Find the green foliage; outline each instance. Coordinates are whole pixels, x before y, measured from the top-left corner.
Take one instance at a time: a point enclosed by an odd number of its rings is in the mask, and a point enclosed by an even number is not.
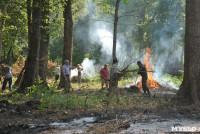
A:
[[[95,4],[96,2],[98,9],[97,7],[97,12],[100,12],[105,14],[106,15],[110,14],[114,14],[114,7],[112,7],[111,3],[114,1],[109,0],[105,0],[103,1],[95,1]]]
[[[82,55],[81,51],[75,46],[74,45],[73,52],[73,65],[76,66],[78,64],[82,63],[83,59],[86,58],[86,57]]]
[[[169,74],[163,74],[163,75],[160,79],[166,83],[172,82],[174,85],[179,86],[180,86],[183,80],[183,74],[180,76],[173,76]]]
[[[13,52],[16,51],[13,54],[13,56],[19,56],[21,53],[23,47],[27,46],[27,39],[28,41],[27,34],[27,20],[26,9],[24,6],[26,1],[24,0],[17,0],[14,2],[10,0],[2,0],[0,4],[0,21],[1,23],[3,19],[5,22],[5,23],[3,31],[3,45],[2,49],[4,50],[2,52],[5,56],[11,47],[12,47]],[[16,60],[14,59],[13,59],[11,60]],[[10,62],[13,63],[13,61]]]
[[[87,13],[87,8],[86,7],[87,3],[86,5],[87,0],[83,0],[79,1],[78,0],[74,0],[72,6],[72,10],[73,20],[76,24],[78,20],[83,19],[83,17],[85,17]]]
[[[161,36],[165,36],[170,40],[177,32],[181,32],[181,36],[184,37],[184,30],[179,31],[179,27],[184,28],[185,18],[185,14],[184,9],[185,5],[185,1],[163,0],[162,1],[156,0],[147,0],[143,1],[139,0],[134,1],[128,0],[124,0],[120,4],[119,15],[128,15],[126,16],[121,16],[118,27],[119,29],[119,35],[124,36],[124,33],[130,37],[130,44],[137,44],[136,48],[144,49],[146,44],[150,44],[158,50],[157,55],[166,50],[159,50],[159,43]],[[3,32],[3,55],[6,55],[12,45],[14,57],[22,54],[26,55],[27,51],[28,38],[27,35],[28,30],[27,23],[26,4],[26,0],[18,0],[14,1],[10,0],[0,0],[0,22],[6,20],[5,26]],[[73,0],[73,4],[72,6],[75,31],[74,34],[78,36],[74,38],[73,63],[75,65],[82,62],[85,57],[96,60],[98,62],[101,55],[101,46],[90,40],[89,36],[90,22],[88,22],[89,17],[85,15],[88,13],[86,5],[86,0],[79,1]],[[55,85],[48,88],[41,85],[37,87],[35,85],[29,88],[30,92],[25,95],[30,99],[37,99],[42,101],[40,109],[51,106],[56,108],[67,107],[90,107],[94,106],[93,103],[100,103],[101,99],[105,99],[105,93],[99,98],[94,94],[89,94],[86,90],[85,92],[86,96],[82,96],[59,93],[58,94]],[[50,0],[50,35],[51,37],[49,50],[50,50],[49,56],[51,60],[56,61],[61,63],[63,51],[63,29],[64,25],[63,12],[63,4],[64,0]],[[104,13],[96,17],[102,19],[102,15],[105,19],[112,20],[107,16],[113,15],[116,1],[114,0],[93,0],[97,5],[96,13]],[[175,85],[180,85],[182,81],[182,77],[173,76],[166,74],[162,77],[166,77],[163,81],[167,82],[172,81]],[[127,74],[123,80],[119,82],[119,85],[124,85],[131,82],[131,74]],[[99,75],[95,79],[86,79],[87,82],[90,82],[94,85],[99,85],[100,81]],[[18,100],[22,97],[19,93],[12,96],[13,100]],[[178,42],[178,45],[182,46],[184,41],[182,37]],[[130,23],[134,22],[137,25],[122,25]],[[84,33],[84,36],[79,39],[79,33]],[[79,30],[84,27],[86,32]],[[127,51],[121,48],[122,53]],[[129,12],[137,9],[137,12]],[[174,24],[178,27],[172,28]],[[164,35],[159,33],[167,33]],[[131,14],[124,14],[127,12]],[[5,8],[7,12],[4,12]],[[162,28],[164,32],[161,31]],[[134,28],[134,30],[130,30]]]
[[[64,21],[63,14],[64,7],[62,7],[66,4],[65,2],[67,1],[60,0],[60,2],[58,1],[54,1],[50,2],[51,4],[51,8],[50,13],[51,11],[50,24],[50,34],[51,38],[50,45],[49,49],[50,51],[49,55],[51,60],[55,61],[59,61],[61,64],[62,59],[63,51],[64,38],[63,40],[64,33],[63,29],[64,25]],[[72,0],[72,12],[73,20],[74,24],[75,24],[86,15],[87,11],[86,10],[86,0],[76,1],[78,0]],[[79,52],[76,46],[75,45],[73,52],[73,57],[74,63],[72,64],[77,64],[81,62],[84,57],[83,58],[82,53]]]
[[[16,102],[23,99],[23,95],[19,93],[16,93],[12,95],[12,100]]]
[[[79,96],[73,93],[74,92],[73,90],[71,94],[65,94],[61,92],[57,92],[56,84],[55,86],[54,84],[49,88],[45,87],[41,84],[37,87],[38,86],[34,85],[28,88],[29,92],[29,93],[26,94],[26,97],[32,100],[39,100],[41,101],[41,105],[37,108],[41,110],[42,110],[45,108],[54,108],[58,109],[63,108],[84,108],[95,107],[97,103],[98,104],[100,105],[102,104],[98,103],[103,98],[105,98],[105,94],[102,94],[101,97],[100,97],[94,93],[90,94],[87,90],[83,89],[82,88],[83,94],[84,95]],[[12,100],[17,100],[22,96],[19,94],[15,94],[12,96]],[[41,83],[41,81],[39,82]],[[105,91],[104,93],[106,93]]]
[[[105,98],[105,95],[101,95],[101,98],[98,98],[98,95],[92,94],[90,94],[86,91],[84,91],[85,96],[79,96],[75,94],[71,94],[55,93],[47,96],[47,95],[41,99],[42,104],[39,107],[39,109],[48,108],[46,107],[59,109],[62,108],[81,108],[96,107],[98,103],[100,106],[99,101],[103,98]]]
[[[50,51],[49,55],[50,59],[52,59],[54,61],[61,61],[62,57],[63,51],[63,47],[64,41],[63,37],[57,37],[56,39],[51,42],[50,43],[50,49],[49,47]],[[61,63],[63,62],[59,62]]]
[[[98,80],[96,79],[92,79],[86,84],[89,84],[90,89],[83,87],[81,88],[81,92],[79,93],[75,90],[71,92],[68,94],[63,93],[61,90],[57,90],[56,85],[51,85],[48,90],[47,88],[42,86],[43,85],[35,86],[35,85],[29,88],[30,92],[25,95],[17,93],[13,94],[11,98],[6,98],[2,96],[0,96],[0,100],[4,99],[9,100],[10,103],[17,103],[26,101],[31,99],[32,100],[40,100],[41,104],[38,108],[39,110],[50,109],[86,109],[84,110],[91,109],[101,109],[107,107],[108,101],[110,101],[109,103],[109,107],[116,108],[132,107],[143,108],[147,107],[151,108],[155,107],[159,105],[165,104],[169,102],[169,98],[165,97],[156,96],[151,98],[145,97],[141,94],[127,94],[119,96],[118,97],[114,95],[112,99],[107,97],[108,91],[106,90],[97,91],[100,87],[97,86],[101,84],[100,83],[92,83],[92,80]],[[97,90],[93,88],[97,88],[97,87],[99,88]]]

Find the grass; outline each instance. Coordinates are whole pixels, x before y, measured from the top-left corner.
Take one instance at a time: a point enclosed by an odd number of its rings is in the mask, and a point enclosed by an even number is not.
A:
[[[35,86],[30,87],[29,90],[30,92],[26,93],[25,95],[17,93],[8,98],[5,94],[11,93],[9,91],[3,93],[0,93],[0,100],[9,100],[9,102],[14,103],[21,103],[25,102],[29,100],[39,100],[42,104],[37,108],[41,110],[48,108],[49,109],[75,109],[73,108],[80,109],[103,109],[108,106],[107,105],[106,101],[107,103],[108,98],[106,95],[108,91],[107,90],[103,90],[103,92],[99,92],[101,88],[101,83],[99,78],[94,78],[96,79],[88,79],[88,81],[79,85],[76,83],[72,83],[73,90],[69,94],[65,94],[62,89],[58,90],[57,87],[58,85],[56,84],[51,80],[50,84],[50,88],[48,89],[42,86],[37,87]],[[141,94],[137,94],[130,93],[120,96],[118,104],[117,99],[111,99],[113,100],[109,103],[109,107],[134,107],[143,108],[147,107],[149,108],[153,108],[160,105],[166,104],[169,100],[167,97],[167,99],[159,96],[155,96],[150,98],[146,97],[145,97]],[[119,87],[125,87],[126,83],[131,83],[132,79],[130,78],[126,78],[128,79],[123,79],[119,81]],[[179,84],[181,80],[182,79],[177,77],[173,77],[169,75],[165,75],[165,76],[178,84]]]
[[[183,80],[183,74],[180,76],[173,76],[169,74],[164,74],[158,79],[164,83],[166,83],[170,85],[171,86],[179,87],[181,84]]]

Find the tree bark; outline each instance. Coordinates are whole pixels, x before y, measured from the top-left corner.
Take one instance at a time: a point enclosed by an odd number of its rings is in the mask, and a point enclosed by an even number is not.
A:
[[[41,7],[41,0],[33,0],[32,15],[32,32],[30,41],[29,52],[28,50],[28,55],[25,67],[24,78],[19,88],[20,91],[24,91],[27,87],[33,86],[31,85],[35,84],[35,79],[37,75],[38,70],[37,69],[38,65],[40,42],[40,25]]]
[[[50,16],[49,7],[49,1],[47,0],[42,0],[42,9],[43,7],[41,14],[41,35],[40,50],[39,54],[40,58],[39,63],[39,75],[42,81],[43,81],[42,84],[46,86],[47,86],[47,80],[46,82],[47,72],[48,56],[49,38],[50,40],[49,31],[49,14]]]
[[[62,65],[64,65],[64,61],[69,59],[70,65],[72,65],[72,61],[73,49],[73,24],[72,13],[71,4],[71,0],[67,0],[64,6],[64,11],[63,15],[64,19],[64,43]],[[61,73],[61,78],[60,78],[61,80],[59,85],[62,85],[63,87],[64,78],[62,74]]]
[[[119,16],[118,18],[118,12],[120,0],[117,0],[116,2],[115,13],[114,20],[114,24],[113,39],[113,53],[112,51],[113,60],[117,59],[116,54],[116,49],[117,35],[117,28]]]
[[[1,23],[0,30],[0,62],[2,59],[1,60],[2,51],[2,45],[3,35],[3,31],[5,23],[5,22],[4,18]]]
[[[181,49],[181,58],[180,63],[181,69],[183,69],[184,63],[184,44]]]
[[[28,51],[29,53],[31,41],[32,27],[32,8],[31,10],[32,7],[31,2],[32,4],[32,0],[27,0],[27,13],[28,27]],[[20,73],[14,85],[19,86],[23,80],[25,67],[27,62],[27,61],[26,59],[25,64],[23,68],[20,72]]]
[[[198,0],[186,0],[186,23],[185,42],[185,47],[184,65],[184,78],[182,84],[178,93],[177,92],[177,96],[181,102],[186,102],[195,103],[200,103],[200,81],[199,83],[200,77],[200,59],[199,61],[200,53],[199,54],[200,50],[199,44],[200,42],[200,8],[199,10],[200,5],[200,1]]]
[[[31,3],[32,5],[32,0],[27,0],[27,12],[28,26],[28,53],[30,49],[30,48],[32,33],[32,7]]]
[[[24,72],[25,68],[24,66],[22,70],[21,70],[19,75],[17,79],[14,84],[15,86],[19,86],[23,80]]]
[[[64,65],[64,60],[69,60],[70,64],[72,64],[72,60],[73,48],[73,24],[72,13],[71,4],[71,0],[67,0],[65,5],[64,8],[64,42],[63,57],[63,63]]]

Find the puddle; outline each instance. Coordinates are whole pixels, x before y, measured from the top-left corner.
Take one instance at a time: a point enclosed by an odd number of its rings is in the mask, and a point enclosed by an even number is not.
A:
[[[180,132],[175,130],[179,129],[180,127],[185,128],[184,127],[196,128],[196,130],[192,132],[200,132],[200,121],[187,119],[163,119],[163,118],[159,116],[155,116],[150,118],[146,120],[139,119],[135,121],[130,117],[132,116],[125,115],[121,115],[120,114],[119,119],[131,119],[130,122],[129,121],[130,126],[126,129],[122,130],[119,130],[119,133],[125,133],[123,134],[130,133],[158,133],[175,132]],[[105,118],[99,117],[83,117],[85,118],[76,119],[70,122],[65,123],[63,122],[56,122],[48,124],[43,124],[37,125],[31,124],[30,123],[29,128],[35,129],[44,128],[49,128],[44,130],[42,133],[57,133],[62,134],[81,133],[93,133],[91,132],[87,132],[88,128],[98,125],[99,125],[103,126],[107,124],[103,123],[99,123],[97,120]],[[106,122],[112,121],[113,119],[114,118],[106,120]],[[179,128],[175,128],[178,127],[179,127]],[[173,131],[171,130],[174,129]]]
[[[96,117],[87,117],[83,118],[69,122],[70,123],[62,123],[56,122],[49,124],[50,126],[57,127],[69,127],[70,126],[77,127],[90,126],[90,124],[96,121]]]
[[[90,127],[96,120],[96,117],[83,117],[85,118],[76,119],[70,122],[65,123],[63,122],[56,122],[48,124],[29,124],[29,128],[31,129],[35,129],[39,130],[40,129],[44,129],[44,131],[42,132],[49,133],[53,129],[59,133],[71,134],[72,133],[84,133],[86,128]]]

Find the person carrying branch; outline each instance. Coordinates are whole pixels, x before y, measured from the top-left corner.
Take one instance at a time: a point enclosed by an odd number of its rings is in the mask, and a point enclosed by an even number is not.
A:
[[[101,68],[100,72],[101,82],[102,90],[105,82],[106,86],[106,89],[110,88],[108,87],[109,81],[109,76],[110,72],[108,68],[106,67],[109,65],[105,64],[103,68]]]
[[[149,90],[149,89],[146,84],[147,82],[148,77],[147,74],[146,66],[145,65],[140,62],[142,61],[137,61],[137,64],[139,67],[138,75],[139,73],[142,77],[142,87],[145,95],[147,93],[150,97],[151,94]]]
[[[64,63],[65,63],[62,67],[62,74],[64,78],[64,84],[65,82],[64,87],[64,88],[67,93],[69,93],[71,85],[70,84],[70,73],[71,69],[72,69],[76,68],[74,66],[70,66],[69,61],[70,60],[65,60]]]
[[[124,73],[120,71],[119,72],[118,65],[118,61],[119,60],[115,59],[113,60],[113,64],[111,68],[110,69],[110,78],[109,87],[109,91],[108,96],[110,100],[113,96],[112,94],[116,94],[117,96],[117,100],[119,101],[118,99],[120,92],[118,88],[118,84],[119,76],[123,75]]]

